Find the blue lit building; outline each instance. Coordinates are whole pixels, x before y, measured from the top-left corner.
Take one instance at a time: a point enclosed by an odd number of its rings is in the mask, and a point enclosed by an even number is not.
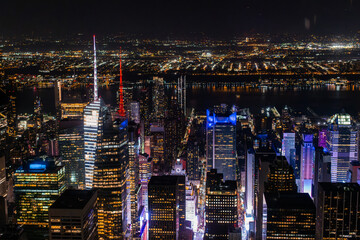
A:
[[[27,162],[16,170],[14,176],[14,190],[16,201],[17,224],[19,224],[35,226],[44,228],[48,227],[48,209],[65,190],[65,168],[62,166],[56,166],[52,158],[41,157],[41,158],[32,159]]]
[[[237,164],[236,143],[236,113],[230,113],[224,111],[220,113],[210,113],[210,110],[207,110],[206,135],[207,147],[206,146],[207,164],[208,171],[212,168],[216,170],[224,175],[224,180],[236,180],[236,168]],[[226,107],[222,105],[223,110]]]
[[[291,132],[285,132],[283,133],[282,146],[282,156],[285,156],[290,166],[292,166],[294,170],[296,181],[299,187],[299,181],[300,177],[298,173],[299,173],[299,168],[298,163],[296,160],[296,148],[295,144],[296,142],[295,137],[295,133]]]

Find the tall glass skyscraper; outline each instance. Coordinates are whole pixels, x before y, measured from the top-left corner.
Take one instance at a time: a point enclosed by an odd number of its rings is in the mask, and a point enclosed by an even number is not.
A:
[[[17,216],[17,223],[27,225],[42,227],[48,227],[48,209],[65,190],[65,183],[64,179],[65,173],[65,168],[61,166],[56,166],[54,160],[46,157],[34,159],[29,161],[15,171],[14,186],[14,190],[16,198]]]
[[[85,189],[89,189],[93,188],[94,168],[95,160],[98,147],[98,143],[101,141],[102,131],[103,125],[104,115],[106,111],[106,107],[102,99],[100,98],[95,100],[86,106],[84,110],[84,145],[85,167]]]
[[[236,145],[236,113],[230,113],[225,110],[223,112],[217,111],[218,113],[213,112],[212,115],[208,109],[207,111],[206,134],[207,146],[206,150],[207,158],[207,166],[209,171],[212,168],[216,170],[224,175],[224,180],[236,180],[236,164],[237,160]],[[223,106],[221,107],[224,109],[227,107]]]
[[[349,114],[342,113],[340,114],[336,114],[329,119],[329,123],[327,139],[327,148],[331,155],[331,182],[346,182],[347,178],[347,173],[349,169],[351,162],[358,160],[358,132],[352,122]]]
[[[303,142],[301,148],[301,154],[300,175],[300,191],[303,193],[308,193],[311,197],[312,195],[313,176],[314,170],[315,152],[315,148],[313,144],[313,135],[311,134],[303,134]]]
[[[61,157],[61,164],[65,166],[65,180],[67,184],[67,187],[72,187],[76,189],[84,189],[84,143],[83,136],[84,138],[83,129],[83,121],[79,120],[62,120],[59,124],[59,145]]]
[[[128,145],[128,121],[116,113],[112,117],[110,112],[103,101],[98,95],[97,82],[96,59],[95,36],[94,39],[94,100],[84,108],[84,148],[85,170],[85,189],[90,189],[94,188],[98,190],[98,205],[97,209],[98,221],[98,231],[99,239],[124,239],[128,221],[127,212],[129,208],[126,203],[130,197],[129,195],[130,191],[126,186],[129,176],[129,165],[128,156],[129,152]]]
[[[292,165],[292,162],[295,161],[296,150],[295,147],[295,133],[289,132],[285,133],[283,133],[282,146],[282,156],[285,156],[289,164]]]

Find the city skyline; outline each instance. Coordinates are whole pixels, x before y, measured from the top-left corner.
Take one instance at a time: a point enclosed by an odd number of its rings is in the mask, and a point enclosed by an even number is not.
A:
[[[127,2],[117,1],[16,1],[4,3],[5,13],[0,16],[0,240],[49,240],[62,239],[105,240],[290,240],[304,239],[311,240],[360,239],[360,104],[360,14],[360,1],[295,1],[291,3],[279,0],[169,2],[164,0]]]

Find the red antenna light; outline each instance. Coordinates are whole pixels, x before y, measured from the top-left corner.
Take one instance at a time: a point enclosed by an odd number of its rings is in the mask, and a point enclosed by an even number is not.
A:
[[[119,100],[120,98],[119,104],[119,108],[118,113],[120,116],[121,117],[125,117],[126,115],[124,107],[123,90],[122,74],[121,53],[121,47],[120,49],[120,59],[119,63],[120,67],[120,76],[119,93]]]

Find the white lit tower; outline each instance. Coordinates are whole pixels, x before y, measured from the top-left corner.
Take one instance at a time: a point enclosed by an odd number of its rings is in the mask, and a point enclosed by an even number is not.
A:
[[[85,189],[89,189],[93,188],[94,166],[96,155],[98,142],[100,141],[102,133],[103,117],[105,109],[105,105],[102,99],[98,97],[97,74],[96,49],[95,35],[93,36],[94,56],[94,97],[93,101],[86,106],[84,110],[84,142],[85,164]]]

